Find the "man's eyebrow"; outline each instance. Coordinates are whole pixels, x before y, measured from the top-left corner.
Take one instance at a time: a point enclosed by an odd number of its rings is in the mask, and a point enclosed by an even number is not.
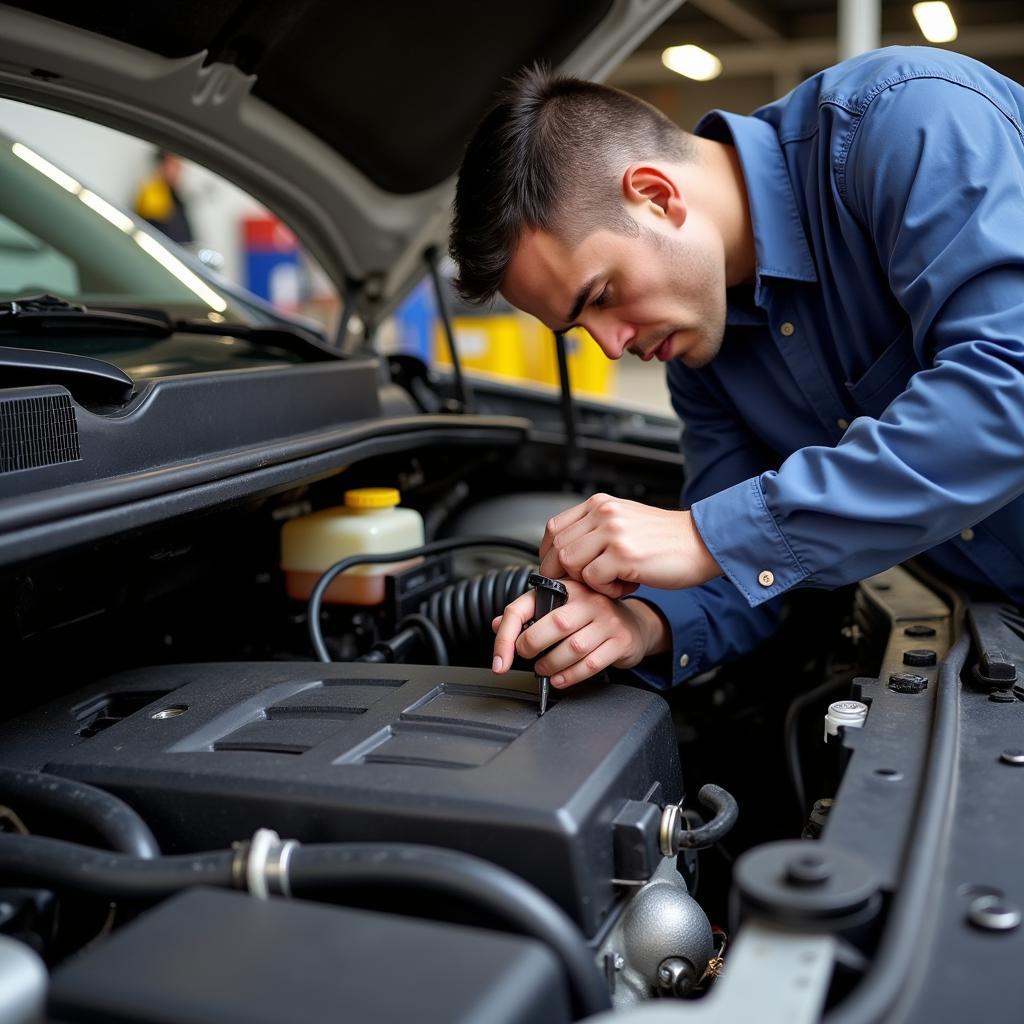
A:
[[[566,320],[568,326],[562,329],[562,331],[569,330],[574,324],[585,306],[594,287],[598,279],[596,275],[587,281],[577,294],[574,304]]]

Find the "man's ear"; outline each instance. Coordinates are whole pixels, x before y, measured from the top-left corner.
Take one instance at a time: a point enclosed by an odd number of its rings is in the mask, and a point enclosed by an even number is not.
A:
[[[622,190],[627,203],[635,204],[637,208],[647,207],[656,216],[665,218],[676,227],[681,227],[687,216],[687,206],[683,196],[674,179],[659,166],[649,163],[633,163],[624,171],[622,179]]]

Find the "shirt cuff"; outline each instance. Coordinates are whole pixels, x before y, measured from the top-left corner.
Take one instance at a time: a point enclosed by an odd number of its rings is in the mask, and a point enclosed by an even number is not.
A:
[[[652,689],[666,690],[683,683],[703,670],[703,658],[708,636],[707,622],[702,605],[692,590],[663,590],[642,586],[624,600],[642,600],[660,612],[667,622],[671,633],[672,648],[667,661],[664,653],[648,657],[630,671]]]
[[[715,561],[753,608],[803,582],[809,575],[792,550],[767,506],[759,477],[753,477],[699,501],[691,507],[694,523]],[[777,475],[773,471],[763,476]]]

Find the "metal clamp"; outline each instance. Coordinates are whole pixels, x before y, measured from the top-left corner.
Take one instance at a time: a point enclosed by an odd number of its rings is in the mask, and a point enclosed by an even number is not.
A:
[[[272,895],[291,897],[291,891],[288,869],[291,854],[300,844],[295,840],[282,840],[276,831],[268,829],[257,829],[243,854],[245,887],[256,898],[265,899]]]

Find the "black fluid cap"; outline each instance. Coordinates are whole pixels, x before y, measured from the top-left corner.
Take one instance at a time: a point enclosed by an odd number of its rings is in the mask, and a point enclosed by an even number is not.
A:
[[[937,631],[932,627],[920,624],[910,625],[904,628],[904,635],[917,638],[928,637],[934,637]]]
[[[928,684],[928,678],[922,675],[913,673],[900,672],[890,675],[888,684],[889,688],[895,692],[912,694],[924,691]]]
[[[908,666],[921,667],[928,667],[935,666],[937,662],[937,654],[935,650],[929,649],[913,649],[904,652],[903,659],[903,663]]]

